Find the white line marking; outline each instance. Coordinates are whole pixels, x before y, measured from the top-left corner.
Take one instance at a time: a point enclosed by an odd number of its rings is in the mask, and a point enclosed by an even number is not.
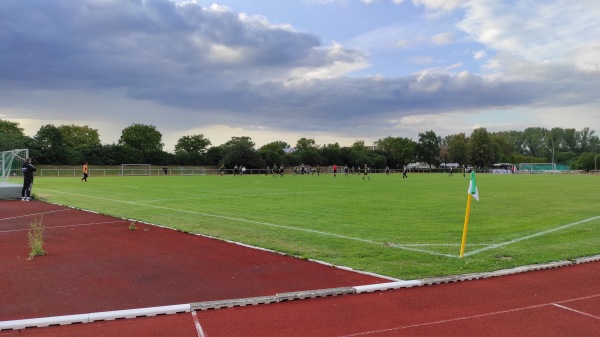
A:
[[[384,245],[389,247],[418,252],[434,255],[452,258],[460,258],[458,255],[441,253],[422,249],[414,248],[414,245],[407,245],[379,242],[321,231],[307,229],[290,226],[281,225],[264,222],[231,217],[192,211],[183,210],[174,208],[144,204],[143,203],[119,200],[79,194],[59,191],[49,190],[53,192],[98,199],[129,204],[166,210],[222,219],[257,224],[267,226],[299,231],[328,236],[361,242],[376,245]],[[600,215],[561,226],[555,228],[505,242],[496,244],[491,244],[487,246],[464,254],[464,256],[474,255],[482,252],[543,235],[595,220],[600,219]]]
[[[378,330],[374,330],[340,336],[343,337],[349,337],[362,336],[380,333],[395,331],[413,328],[423,327],[432,325],[441,324],[465,320],[485,317],[509,313],[533,309],[554,305],[554,306],[560,303],[570,302],[598,297],[600,296],[600,294],[592,295],[578,298],[555,302],[541,304],[518,308],[481,314],[477,315],[459,317],[450,319],[442,320],[410,325]]]
[[[509,241],[497,244],[493,244],[487,247],[473,251],[463,254],[466,256],[473,255],[481,252],[511,244],[530,239],[536,237],[571,227],[577,225],[591,221],[600,219],[600,216],[596,216],[594,217],[575,222],[537,233],[519,238]]]
[[[557,304],[553,304],[554,306],[570,311],[583,315],[597,319],[600,319],[600,317],[593,315],[580,311],[567,307]]]
[[[24,215],[17,216],[4,218],[0,218],[0,221],[4,220],[8,220],[20,218],[35,216],[40,215],[49,214],[59,212],[68,211],[72,209],[61,209],[59,210],[49,211],[45,212],[28,214]]]
[[[192,314],[195,326],[199,337],[207,337],[207,336],[204,332],[201,326],[197,316],[196,311],[192,311]]]
[[[167,207],[162,206],[150,205],[135,202],[104,198],[100,197],[83,195],[67,192],[53,191],[53,192],[98,199],[129,204],[134,205],[147,207],[191,214],[228,220],[255,224],[304,232],[350,240],[381,246],[385,246],[386,244],[382,242],[378,242],[370,240],[342,235],[321,231],[275,224],[264,222],[220,215],[211,214]],[[387,246],[400,249],[412,251],[458,259],[458,255],[445,254],[407,246],[394,244],[387,244]]]
[[[62,228],[74,227],[83,226],[87,226],[103,224],[107,224],[123,222],[127,221],[125,220],[117,220],[119,221],[115,221],[97,222],[91,223],[75,224],[71,225],[53,226],[44,226],[46,230],[47,229]],[[12,230],[0,231],[0,233],[20,232],[21,231],[29,231],[30,229],[26,228],[28,229],[20,229]]]

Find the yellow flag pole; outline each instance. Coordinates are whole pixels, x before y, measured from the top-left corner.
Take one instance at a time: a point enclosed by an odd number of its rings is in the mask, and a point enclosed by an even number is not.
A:
[[[469,192],[468,197],[464,225],[462,239],[460,254],[461,259],[464,255],[464,252],[466,243],[466,239],[468,227],[468,224],[471,206],[472,196]]]

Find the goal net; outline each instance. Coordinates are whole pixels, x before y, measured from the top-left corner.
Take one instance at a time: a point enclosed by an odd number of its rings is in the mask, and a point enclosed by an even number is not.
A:
[[[28,149],[16,149],[9,151],[3,151],[0,157],[1,173],[0,182],[5,182],[11,177],[21,176],[21,170],[22,166],[25,161],[29,156]]]
[[[120,175],[125,176],[146,176],[151,174],[151,168],[152,170],[151,164],[121,164],[121,166]]]
[[[197,168],[191,167],[179,167],[178,170],[180,175],[206,175],[206,169],[202,167]]]
[[[519,173],[554,173],[566,170],[568,170],[568,166],[564,165],[560,165],[553,163],[522,163],[518,165]]]

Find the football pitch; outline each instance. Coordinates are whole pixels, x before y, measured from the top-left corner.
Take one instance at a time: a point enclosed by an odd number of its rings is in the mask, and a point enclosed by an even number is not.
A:
[[[413,279],[489,271],[600,254],[600,177],[596,175],[506,175],[476,174],[480,201],[473,200],[464,258],[459,258],[469,181],[460,174],[409,174],[408,180],[397,174],[370,174],[370,182],[359,175],[339,175],[335,178],[330,174],[276,177],[263,175],[189,176],[91,177],[87,183],[80,181],[79,177],[61,178],[36,177],[33,192],[43,200],[125,218],[132,219],[273,250],[302,258],[308,258],[401,279]]]

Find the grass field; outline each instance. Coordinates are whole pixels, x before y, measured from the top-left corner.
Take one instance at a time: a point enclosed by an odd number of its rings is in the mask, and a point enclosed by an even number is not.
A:
[[[34,193],[45,200],[121,217],[136,219],[188,231],[262,247],[301,257],[325,261],[333,264],[403,279],[412,279],[494,270],[600,254],[600,177],[591,175],[477,175],[480,201],[473,201],[469,225],[465,258],[459,258],[469,179],[459,174],[449,177],[445,174],[411,174],[404,181],[400,175],[371,174],[371,182],[357,175],[334,177],[327,175],[271,177],[262,175],[222,176],[90,177],[88,183],[81,182],[79,178],[35,178]]]

